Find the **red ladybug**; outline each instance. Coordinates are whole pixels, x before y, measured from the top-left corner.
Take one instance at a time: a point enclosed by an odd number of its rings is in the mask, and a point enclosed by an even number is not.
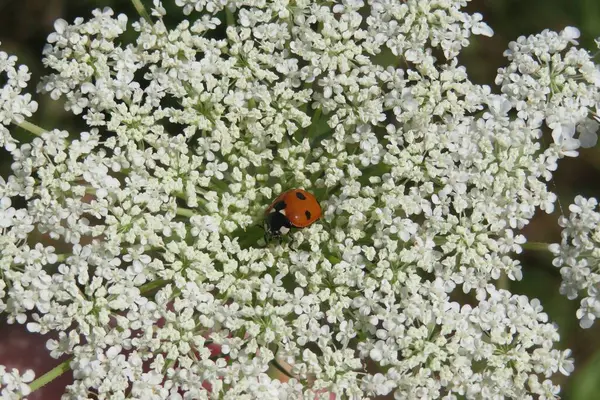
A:
[[[302,189],[291,189],[279,195],[265,211],[265,222],[266,238],[274,237],[278,237],[287,233],[293,227],[302,228],[307,227],[313,223],[321,217],[321,208],[314,195]]]

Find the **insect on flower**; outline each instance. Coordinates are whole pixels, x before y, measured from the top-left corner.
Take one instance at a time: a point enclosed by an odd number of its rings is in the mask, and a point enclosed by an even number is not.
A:
[[[292,227],[301,228],[308,227],[322,216],[321,208],[317,200],[314,195],[302,189],[291,189],[279,195],[265,211],[265,239],[267,240],[273,237],[279,237],[289,232]]]

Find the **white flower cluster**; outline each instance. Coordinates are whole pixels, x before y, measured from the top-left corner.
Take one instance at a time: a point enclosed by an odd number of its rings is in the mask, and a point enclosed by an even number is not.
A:
[[[517,281],[523,274],[515,257],[527,239],[519,233],[538,209],[552,212],[556,196],[547,189],[558,159],[595,140],[595,127],[584,119],[600,101],[595,68],[588,53],[573,46],[573,29],[539,35],[511,44],[508,67],[499,72],[502,95],[471,82],[456,57],[473,34],[492,34],[479,15],[465,12],[466,0],[345,0],[341,1],[175,0],[182,22],[167,26],[166,8],[156,0],[151,19],[133,22],[109,9],[95,11],[90,19],[58,20],[43,52],[45,65],[54,72],[41,80],[38,90],[64,100],[66,109],[82,117],[89,130],[76,134],[54,129],[19,147],[5,134],[4,145],[11,153],[13,175],[0,181],[0,309],[10,322],[26,323],[30,332],[59,332],[47,345],[53,358],[69,354],[75,380],[63,398],[87,397],[91,391],[98,399],[240,399],[363,398],[394,393],[395,398],[557,398],[559,389],[550,378],[573,371],[568,351],[553,349],[560,337],[537,301],[496,289],[492,283],[504,274]],[[295,230],[280,242],[261,243],[260,225],[267,205],[281,192],[298,186],[315,194],[323,209],[323,218],[309,227]],[[35,111],[29,98],[12,89],[27,83],[22,73],[2,89],[18,100],[0,103],[2,130]],[[542,139],[544,124],[556,131],[558,124],[580,128],[579,138],[545,145]],[[292,378],[285,383],[273,378],[268,369],[286,363]],[[471,295],[473,305],[460,304],[461,292]],[[131,26],[136,34],[133,40],[123,37]],[[32,245],[33,233],[48,240]]]
[[[559,218],[559,224],[563,229],[561,233],[562,239],[561,244],[553,244],[548,247],[555,256],[552,264],[560,268],[562,279],[560,292],[572,300],[578,298],[583,291],[585,297],[581,301],[581,306],[576,312],[582,328],[591,328],[596,318],[600,317],[600,211],[597,200],[593,198],[587,199],[581,196],[577,196],[574,203],[569,206],[570,214],[568,218],[564,216]]]
[[[597,117],[592,117],[592,108],[599,104],[600,72],[587,50],[574,48],[581,33],[575,28],[569,27],[559,33],[548,31],[529,37],[521,37],[515,42],[511,43],[505,55],[511,62],[508,67],[500,69],[496,81],[501,87],[503,92],[514,105],[520,117],[544,120],[547,126],[552,129],[553,140],[561,147],[561,154],[568,156],[576,156],[578,147],[593,147],[597,142],[597,131],[600,126]]]
[[[36,110],[38,106],[29,93],[21,94],[22,90],[27,87],[30,77],[30,73],[27,66],[21,65],[15,68],[17,57],[8,55],[8,54],[0,50],[0,81],[3,85],[0,89],[0,145],[9,151],[14,150],[17,146],[17,141],[11,136],[9,131],[6,126],[12,123],[18,124],[23,122],[26,117],[31,117]]]
[[[33,370],[26,370],[22,375],[18,370],[13,368],[11,371],[7,371],[6,367],[0,364],[0,398],[4,400],[26,400],[26,397],[31,393],[31,389],[28,384],[32,382],[35,376]]]

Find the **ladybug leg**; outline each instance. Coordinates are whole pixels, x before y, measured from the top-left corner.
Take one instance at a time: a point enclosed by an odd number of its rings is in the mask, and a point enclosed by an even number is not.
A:
[[[257,227],[265,232],[266,235],[267,229],[268,228],[266,228],[264,223],[262,224],[256,224],[253,226]]]
[[[272,236],[269,230],[268,220],[265,220],[263,224],[261,224],[263,225],[257,224],[263,231],[263,236],[264,246],[266,247],[270,241],[272,237]]]
[[[270,233],[268,229],[265,229],[263,226],[264,232],[263,238],[265,242],[265,245],[267,245],[270,241],[272,239],[272,235]]]
[[[274,232],[274,215],[275,214],[271,213],[266,216],[263,225],[259,226],[264,230],[264,233],[263,238],[265,242],[265,246],[270,242],[275,235]]]

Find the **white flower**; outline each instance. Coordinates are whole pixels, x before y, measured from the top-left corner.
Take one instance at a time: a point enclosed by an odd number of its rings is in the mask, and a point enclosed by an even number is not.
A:
[[[591,147],[597,142],[597,126],[590,126],[587,118],[591,107],[598,102],[598,92],[599,72],[588,51],[574,48],[579,32],[576,28],[567,27],[560,33],[547,31],[527,38],[521,37],[515,42],[510,42],[509,49],[505,54],[512,63],[506,68],[500,68],[496,83],[502,85],[502,92],[506,94],[523,116],[544,113],[546,120],[546,125],[553,130],[552,135],[554,142],[559,146],[561,156],[576,156],[578,147]],[[576,130],[580,133],[578,138],[574,138]]]
[[[15,217],[16,211],[15,209],[11,207],[11,202],[10,198],[4,197],[0,199],[0,228],[7,228],[13,225],[13,218]]]
[[[26,117],[31,117],[33,113],[37,110],[38,103],[34,101],[29,93],[21,94],[22,90],[27,87],[31,75],[27,66],[21,65],[16,67],[17,58],[4,52],[0,51],[0,77],[5,84],[0,90],[0,143],[7,151],[12,152],[16,149],[16,145],[17,141],[11,136],[9,131],[3,126],[12,123],[18,124],[23,122]]]
[[[33,371],[29,369],[22,374],[16,369],[13,368],[10,372],[6,370],[6,366],[0,365],[0,395],[2,399],[11,400],[18,400],[30,394],[31,390],[28,383],[32,382],[35,375]]]
[[[576,27],[572,27],[568,26],[570,27],[565,27],[563,31],[561,32],[561,36],[567,39],[570,39],[573,44],[577,44],[578,43],[574,40],[579,38],[580,36],[580,31]]]
[[[595,320],[600,314],[600,275],[596,271],[600,261],[600,255],[596,249],[600,244],[600,213],[597,209],[598,203],[595,198],[585,198],[577,195],[573,204],[569,205],[570,216],[559,218],[559,224],[563,229],[561,234],[562,240],[560,244],[551,244],[548,249],[555,255],[553,264],[560,269],[563,280],[559,291],[570,299],[574,299],[580,296],[581,292],[586,293],[581,301],[581,305],[576,314],[582,328],[588,328],[592,326]]]

